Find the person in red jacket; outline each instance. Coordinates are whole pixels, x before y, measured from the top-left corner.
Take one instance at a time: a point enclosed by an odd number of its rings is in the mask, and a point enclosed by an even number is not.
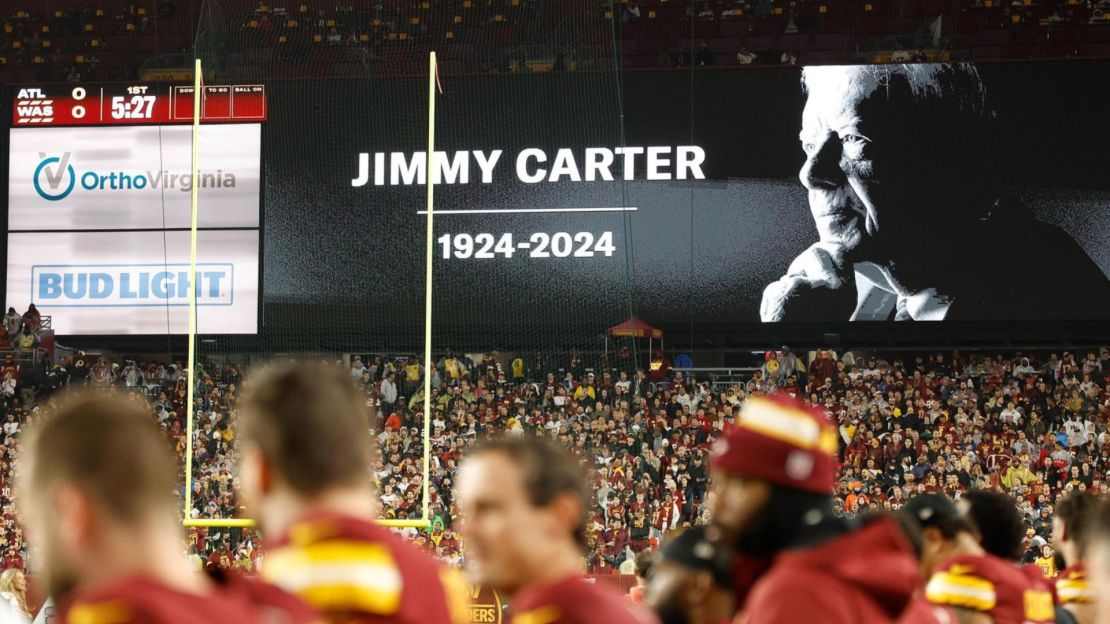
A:
[[[901,512],[917,523],[921,530],[922,545],[920,562],[922,578],[928,578],[924,596],[930,603],[951,609],[962,624],[1032,624],[1051,623],[1055,621],[1053,598],[1050,587],[1036,569],[1020,567],[1013,562],[990,553],[981,543],[980,529],[972,522],[968,502],[962,502],[963,512],[946,496],[938,494],[923,494],[909,500]]]
[[[466,566],[472,584],[492,588],[509,601],[512,624],[649,624],[656,621],[650,612],[632,603],[613,589],[584,580],[583,551],[587,543],[586,528],[591,491],[583,469],[571,453],[547,440],[530,437],[511,437],[486,441],[473,448],[461,464],[457,481],[457,501],[462,523],[461,533],[467,543]]]
[[[469,601],[463,577],[374,522],[378,514],[371,477],[373,447],[369,414],[363,397],[346,371],[326,364],[293,362],[274,366],[253,377],[239,414],[240,476],[242,499],[254,514],[265,537],[267,552],[261,570],[262,578],[296,594],[325,614],[332,623],[465,624],[469,618]]]
[[[320,621],[317,613],[293,596],[275,588],[224,573],[209,576],[196,572],[181,547],[183,536],[174,494],[178,481],[178,466],[168,443],[144,404],[100,394],[72,396],[34,424],[23,441],[19,489],[22,519],[36,553],[36,567],[47,593],[58,605],[57,621],[66,624],[294,624]]]
[[[747,595],[736,621],[752,624],[771,624],[805,622],[841,623],[936,622],[932,612],[913,597],[920,584],[913,547],[894,518],[883,516],[861,522],[838,517],[833,511],[832,496],[836,475],[837,433],[824,411],[782,394],[746,399],[736,424],[716,445],[712,461],[714,494],[712,518],[718,542],[733,549],[742,565],[734,563],[734,574],[746,574],[745,587],[738,587],[737,596]],[[767,569],[756,578],[761,560]]]

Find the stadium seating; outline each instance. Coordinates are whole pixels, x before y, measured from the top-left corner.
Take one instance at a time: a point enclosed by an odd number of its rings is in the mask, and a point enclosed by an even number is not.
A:
[[[389,75],[421,72],[428,49],[442,53],[444,72],[541,71],[612,66],[612,41],[616,38],[622,68],[631,69],[703,65],[737,66],[737,54],[742,48],[756,54],[754,64],[778,64],[786,57],[802,64],[876,62],[906,59],[952,60],[1097,58],[1107,56],[1110,37],[1110,3],[1105,0],[977,0],[971,3],[942,0],[898,2],[891,0],[717,0],[690,3],[677,0],[624,0],[614,3],[573,0],[585,23],[574,23],[577,45],[546,34],[565,26],[567,8],[550,0],[427,0],[356,8],[342,0],[269,0],[243,8],[236,2],[230,26],[224,13],[218,27],[234,29],[243,42],[229,51],[223,71],[231,78],[244,74],[283,77]],[[188,71],[197,24],[216,20],[200,0],[52,0],[5,3],[0,44],[0,74],[11,83],[92,80],[181,79]],[[711,53],[694,61],[695,50],[704,42]]]
[[[1104,493],[1110,462],[1110,396],[1106,391],[1110,367],[1110,349],[1073,352],[913,354],[812,352],[801,357],[787,352],[769,352],[759,368],[744,374],[670,369],[668,359],[647,376],[628,363],[544,353],[515,363],[507,356],[440,358],[434,372],[431,465],[433,527],[426,531],[405,530],[410,538],[456,566],[464,557],[453,529],[456,518],[451,488],[460,452],[480,434],[502,432],[549,434],[565,442],[594,469],[595,500],[591,511],[589,563],[592,574],[612,574],[630,556],[659,542],[670,530],[705,522],[709,450],[746,396],[776,392],[796,393],[827,409],[839,425],[841,470],[837,501],[843,513],[896,507],[916,492],[956,492],[983,486],[1012,494],[1037,536],[1047,539],[1051,527],[1040,515],[1060,495],[1075,488]],[[151,399],[155,414],[181,453],[185,448],[185,385],[182,362],[133,362],[129,359],[74,353],[60,366],[12,364],[16,385],[0,395],[5,419],[0,481],[11,484],[11,455],[23,423],[65,384],[101,386],[110,391],[143,393]],[[377,407],[378,455],[375,476],[385,518],[416,518],[421,515],[422,382],[407,377],[405,359],[368,355],[351,365],[351,375]],[[234,491],[235,407],[246,369],[233,364],[210,364],[198,378],[193,485],[194,517],[225,518],[239,515]],[[263,550],[251,532],[238,529],[192,529],[196,551],[213,562],[230,553],[237,566],[250,568]],[[3,508],[8,512],[1,536],[9,563],[21,564],[28,558],[11,514],[10,488],[4,488]],[[383,376],[393,370],[397,387],[383,388]]]
[[[661,366],[645,376],[632,363],[582,362],[551,352],[523,362],[523,372],[515,375],[512,357],[441,358],[433,376],[431,493],[433,520],[428,531],[404,530],[407,536],[454,565],[462,563],[451,486],[460,452],[483,432],[539,433],[561,439],[595,469],[588,560],[592,573],[607,575],[672,530],[705,522],[709,450],[747,396],[775,392],[795,393],[828,410],[839,428],[841,469],[837,501],[843,514],[898,506],[916,491],[953,493],[981,486],[1009,493],[1022,510],[1035,536],[1049,537],[1044,514],[1060,494],[1077,488],[1105,493],[1110,460],[1109,350],[1075,352],[908,354],[769,353],[755,371],[740,378]],[[356,3],[345,0],[273,0],[214,3],[197,0],[6,0],[0,8],[0,80],[10,83],[188,79],[198,27],[230,29],[235,41],[216,51],[219,77],[297,78],[421,75],[430,49],[440,53],[445,73],[580,71],[610,67],[615,57],[623,70],[761,65],[1110,57],[1110,0],[420,0]],[[0,341],[0,420],[4,421],[0,461],[0,551],[6,567],[24,568],[28,560],[11,502],[12,463],[21,428],[62,387],[75,384],[144,395],[180,454],[187,450],[184,363],[84,353],[56,354],[48,317],[34,321],[31,339],[17,335],[26,316],[16,315]],[[423,424],[419,379],[406,379],[403,360],[366,354],[366,367],[345,363],[378,412],[376,480],[386,518],[411,519],[421,516]],[[235,490],[235,409],[246,368],[206,362],[194,388],[199,399],[194,444],[191,514],[202,519],[240,517]],[[192,529],[193,548],[205,558],[251,568],[262,551],[254,533],[239,529]],[[395,390],[383,388],[384,374],[392,369],[401,378]]]

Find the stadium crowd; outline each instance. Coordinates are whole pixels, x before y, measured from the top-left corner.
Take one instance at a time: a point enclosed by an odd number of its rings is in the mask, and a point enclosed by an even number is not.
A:
[[[1054,505],[1060,496],[1075,490],[1105,494],[1110,455],[1110,396],[1106,391],[1110,350],[996,354],[962,353],[903,356],[818,351],[800,356],[786,349],[768,353],[762,367],[744,383],[716,383],[673,369],[669,359],[657,352],[646,367],[638,367],[627,350],[605,360],[572,353],[508,358],[494,352],[473,358],[448,351],[439,356],[431,374],[431,528],[402,530],[408,538],[455,567],[461,565],[466,552],[456,532],[458,513],[452,491],[462,451],[479,438],[498,433],[547,436],[569,447],[594,476],[586,558],[591,574],[632,573],[638,553],[655,549],[672,530],[706,524],[710,449],[734,419],[746,397],[779,392],[801,397],[833,414],[838,427],[840,468],[835,503],[843,515],[898,508],[916,493],[941,493],[954,496],[972,489],[989,489],[1010,495],[1028,523],[1026,560],[1054,573],[1048,548]],[[121,361],[79,353],[58,364],[21,365],[9,354],[2,373],[13,384],[2,393],[3,445],[0,456],[4,520],[0,538],[5,567],[23,568],[28,558],[12,508],[12,462],[21,427],[63,386],[90,385],[151,400],[155,417],[182,455],[186,450],[184,363]],[[340,361],[377,413],[378,452],[373,474],[385,518],[408,519],[421,517],[423,367],[416,358],[355,355]],[[196,379],[191,514],[201,519],[241,516],[236,496],[236,417],[244,370],[234,363],[199,365]],[[251,569],[262,552],[259,538],[250,529],[191,529],[189,547],[201,565]]]
[[[186,70],[198,21],[222,23],[241,37],[237,53],[224,62],[229,79],[250,75],[264,66],[269,77],[363,76],[368,62],[378,74],[418,74],[426,50],[434,46],[443,54],[446,73],[557,71],[603,67],[612,50],[611,37],[618,32],[622,68],[643,68],[796,63],[805,65],[868,62],[1053,58],[1105,58],[1110,52],[1110,1],[1104,0],[1007,0],[884,2],[852,2],[844,0],[705,0],[683,3],[654,0],[580,2],[571,13],[564,4],[534,0],[489,1],[451,0],[411,3],[355,3],[339,0],[258,1],[228,5],[228,14],[216,19],[199,0],[56,0],[49,2],[10,1],[0,10],[0,70],[12,83],[177,78]],[[573,37],[552,37],[574,21]]]

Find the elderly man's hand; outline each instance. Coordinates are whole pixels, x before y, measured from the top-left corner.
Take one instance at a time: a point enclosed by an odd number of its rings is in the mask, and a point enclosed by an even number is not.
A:
[[[795,321],[847,320],[856,304],[850,263],[844,261],[844,252],[836,246],[818,242],[802,253],[792,262],[785,276],[767,286],[764,290],[760,313],[763,322]]]

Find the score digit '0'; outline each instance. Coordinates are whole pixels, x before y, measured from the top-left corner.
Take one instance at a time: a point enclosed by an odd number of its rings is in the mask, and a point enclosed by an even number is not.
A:
[[[85,107],[80,104],[75,104],[71,109],[71,116],[75,119],[81,119],[85,117],[86,111]],[[81,101],[86,97],[87,93],[83,87],[77,87],[72,90],[72,99],[76,101]]]

